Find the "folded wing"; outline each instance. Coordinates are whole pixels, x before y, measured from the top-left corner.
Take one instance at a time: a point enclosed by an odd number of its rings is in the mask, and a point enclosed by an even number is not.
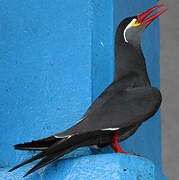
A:
[[[55,137],[62,138],[62,137],[71,136],[75,134],[85,133],[87,132],[99,130],[122,128],[129,127],[129,126],[141,123],[145,121],[156,113],[161,103],[161,95],[159,90],[153,87],[143,87],[127,89],[122,90],[111,87],[109,87],[93,104],[88,110],[81,120],[76,125],[69,129],[61,133],[55,135]]]

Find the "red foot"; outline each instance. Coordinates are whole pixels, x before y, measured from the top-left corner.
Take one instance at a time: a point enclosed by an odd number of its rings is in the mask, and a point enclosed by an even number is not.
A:
[[[113,137],[113,139],[111,143],[110,144],[110,145],[116,153],[128,154],[132,155],[141,156],[133,153],[124,152],[121,148],[118,143],[118,139],[117,138],[118,134],[116,132]]]

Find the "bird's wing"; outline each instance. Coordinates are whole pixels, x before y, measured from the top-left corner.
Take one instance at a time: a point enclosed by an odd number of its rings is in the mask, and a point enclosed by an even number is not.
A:
[[[150,117],[155,114],[159,107],[161,102],[161,96],[159,91],[155,88],[149,87],[145,87],[129,89],[121,90],[117,88],[112,85],[108,88],[102,94],[92,105],[88,110],[81,121],[71,128],[63,132],[51,137],[41,140],[14,146],[18,149],[30,149],[45,150],[28,160],[14,167],[9,171],[12,171],[24,165],[32,162],[38,159],[44,158],[40,162],[26,173],[25,177],[26,176],[46,165],[67,153],[72,151],[79,147],[88,145],[99,144],[99,135],[104,137],[106,132],[108,137],[107,142],[112,139],[112,135],[111,130],[117,130],[121,129],[128,130],[125,128],[134,128],[144,121]]]
[[[159,90],[153,87],[142,87],[127,89],[120,89],[113,86],[117,85],[112,85],[104,91],[100,97],[92,104],[83,117],[77,124],[63,132],[55,135],[55,137],[60,138],[71,136],[75,134],[79,134],[94,131],[103,130],[115,130],[131,126],[132,125],[138,124],[143,122],[154,115],[157,111],[161,103],[161,95]]]

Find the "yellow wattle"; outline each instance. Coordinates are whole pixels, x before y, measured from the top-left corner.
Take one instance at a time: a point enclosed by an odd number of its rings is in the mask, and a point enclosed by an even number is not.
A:
[[[138,21],[134,21],[132,24],[132,27],[136,27],[142,24],[140,23],[135,23]]]

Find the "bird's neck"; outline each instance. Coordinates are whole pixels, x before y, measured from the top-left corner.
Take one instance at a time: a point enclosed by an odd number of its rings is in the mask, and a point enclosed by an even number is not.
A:
[[[115,44],[115,81],[124,77],[132,73],[138,74],[137,75],[137,77],[143,81],[144,81],[145,84],[150,84],[150,83],[147,72],[145,60],[141,47],[141,45],[139,44],[135,46],[131,45],[130,44],[118,41],[116,41]]]

